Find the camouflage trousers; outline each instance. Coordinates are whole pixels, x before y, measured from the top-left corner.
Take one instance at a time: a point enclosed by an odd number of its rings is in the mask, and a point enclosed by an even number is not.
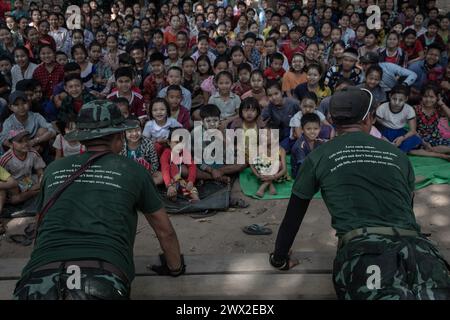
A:
[[[450,266],[441,255],[436,248],[428,239],[421,237],[411,237],[389,236],[373,234],[368,234],[354,238],[342,247],[338,249],[333,268],[333,280],[336,293],[339,299],[356,300],[435,300],[450,299]]]
[[[111,272],[105,270],[94,268],[80,268],[80,288],[74,287],[70,278],[72,274],[67,274],[64,269],[60,270],[55,269],[47,270],[43,270],[32,273],[27,277],[20,280],[16,285],[13,298],[16,300],[117,300],[124,300],[129,299],[130,290],[130,286],[119,277]]]

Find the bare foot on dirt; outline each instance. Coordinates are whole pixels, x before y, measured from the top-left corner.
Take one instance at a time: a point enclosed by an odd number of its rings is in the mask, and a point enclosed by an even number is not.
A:
[[[265,183],[262,183],[255,195],[260,198],[264,197],[264,195],[265,191],[269,184],[267,182],[263,182]]]
[[[269,193],[272,195],[276,195],[277,193],[277,191],[273,183],[272,182],[269,186]]]

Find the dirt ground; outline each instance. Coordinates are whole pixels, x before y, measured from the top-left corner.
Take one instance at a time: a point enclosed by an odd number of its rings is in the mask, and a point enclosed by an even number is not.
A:
[[[273,248],[279,225],[285,213],[288,200],[255,200],[242,196],[238,183],[234,183],[232,195],[243,197],[251,206],[245,209],[231,209],[206,218],[194,219],[189,214],[183,215],[171,215],[171,219],[177,232],[183,252],[188,255],[202,254],[235,253],[253,253],[270,252]],[[416,192],[414,209],[418,220],[424,232],[432,233],[432,239],[437,242],[441,249],[450,249],[450,185],[433,185]],[[293,246],[293,251],[316,251],[333,253],[336,249],[336,240],[334,231],[330,226],[331,220],[326,207],[322,200],[313,200],[298,234]],[[151,229],[142,215],[139,220],[135,246],[135,255],[156,255],[160,251],[158,243]],[[10,243],[2,236],[0,242],[0,258],[21,258],[29,256],[32,248]],[[274,231],[271,236],[250,236],[243,233],[241,227],[253,223],[264,223]]]

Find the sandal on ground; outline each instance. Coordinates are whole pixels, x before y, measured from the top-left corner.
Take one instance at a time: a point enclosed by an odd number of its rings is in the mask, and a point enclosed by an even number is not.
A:
[[[22,234],[13,234],[15,235],[10,235],[6,238],[11,242],[25,246],[28,246],[32,244],[33,243],[33,239]]]
[[[250,206],[245,200],[237,198],[233,199],[230,199],[230,207],[233,208],[246,208]]]
[[[243,227],[243,232],[250,235],[268,235],[272,234],[272,230],[271,229],[259,224],[251,224],[251,225]]]

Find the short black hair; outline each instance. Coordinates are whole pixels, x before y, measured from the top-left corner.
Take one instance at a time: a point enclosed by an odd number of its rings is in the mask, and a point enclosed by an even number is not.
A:
[[[80,75],[76,74],[70,74],[64,77],[64,85],[66,85],[69,81],[76,80],[80,81],[81,84],[83,84],[83,82]]]
[[[123,97],[115,97],[113,100],[114,103],[117,104],[127,104],[125,105],[129,106],[129,102],[127,98]]]
[[[271,59],[270,59],[272,63],[275,60],[279,60],[284,61],[284,59],[283,55],[279,52],[275,52],[275,53],[271,55]]]
[[[163,63],[164,63],[165,59],[165,57],[162,53],[158,52],[155,52],[151,54],[149,59],[150,63],[154,62],[159,61]]]
[[[404,38],[410,35],[415,35],[413,36],[417,37],[417,33],[414,29],[410,28],[408,29],[406,29],[403,33],[403,38]]]
[[[224,62],[228,64],[228,58],[225,56],[220,56],[216,58],[214,62],[214,68],[218,68],[217,67],[219,64],[220,63]]]
[[[159,103],[163,103],[166,108],[167,117],[170,117],[171,114],[170,107],[166,99],[158,97],[154,99],[153,99],[150,104],[148,117],[152,120],[154,119],[152,113],[152,109],[154,104]]]
[[[220,36],[216,38],[215,41],[216,45],[220,43],[228,44],[227,43],[227,41],[225,37]]]
[[[169,92],[170,91],[177,91],[181,93],[182,95],[182,90],[180,86],[178,85],[172,85],[168,86],[166,93],[167,96]]]
[[[237,69],[238,73],[240,73],[240,71],[245,70],[247,70],[250,74],[252,70],[252,69],[251,65],[248,63],[244,62],[240,64]]]
[[[16,85],[16,91],[32,91],[35,89],[37,80],[32,79],[23,79],[19,81],[18,81]]]
[[[275,87],[277,89],[282,92],[282,87],[280,83],[278,82],[280,81],[274,81],[276,82],[271,82],[269,85],[268,83],[267,90],[271,90],[270,89]]]
[[[79,64],[75,62],[69,62],[65,64],[63,68],[65,73],[77,71],[80,71],[81,73],[81,68]]]
[[[427,48],[427,52],[428,51],[432,49],[439,50],[441,53],[444,49],[440,44],[436,43],[434,43],[430,44]]]
[[[247,32],[244,36],[244,42],[247,39],[254,39],[252,40],[256,41],[257,37],[255,33],[251,32]]]
[[[440,26],[440,25],[438,21],[436,20],[430,20],[428,23],[427,28],[428,28],[433,25],[437,27],[439,30]]]
[[[118,58],[119,60],[119,64],[126,64],[133,65],[135,64],[135,60],[131,56],[129,53],[126,52],[124,53],[119,54]]]
[[[220,119],[221,112],[219,108],[214,104],[206,104],[200,108],[200,116],[202,120],[209,117],[219,117]]]
[[[0,55],[0,61],[2,61],[6,60],[10,62],[12,65],[13,63],[13,62],[11,58],[9,56],[5,55]]]
[[[170,71],[174,70],[178,71],[182,76],[183,72],[181,68],[177,66],[174,66],[170,67],[167,71],[167,75]]]
[[[410,91],[410,90],[409,86],[402,84],[398,84],[400,85],[395,85],[392,89],[389,94],[389,96],[391,96],[395,94],[402,94],[406,96],[407,97],[409,97]]]
[[[131,79],[132,81],[133,77],[133,69],[130,67],[119,67],[115,72],[115,78],[116,80],[120,78],[121,77],[127,77]]]
[[[320,125],[321,122],[319,117],[317,114],[313,113],[308,113],[303,115],[300,121],[302,129],[308,123],[316,123]]]
[[[257,116],[258,118],[261,113],[261,107],[257,99],[253,97],[248,97],[244,99],[241,102],[239,109],[239,116],[242,120],[243,116],[243,110],[248,109],[253,109],[257,111]]]
[[[309,91],[305,93],[301,100],[302,101],[307,99],[312,100],[317,104],[318,103],[318,99],[317,95],[313,92],[309,92]]]

